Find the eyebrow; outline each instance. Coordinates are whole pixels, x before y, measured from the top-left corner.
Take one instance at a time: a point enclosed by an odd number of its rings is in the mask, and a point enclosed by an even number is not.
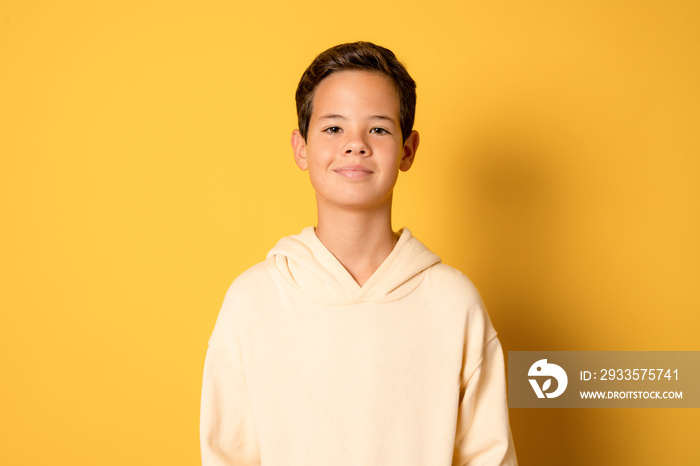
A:
[[[342,115],[338,114],[329,114],[318,117],[320,120],[329,119],[339,119],[344,120],[347,118]],[[385,120],[394,123],[394,119],[386,115],[382,114],[379,114],[375,115],[371,115],[368,119]]]
[[[345,117],[341,115],[337,114],[326,114],[328,115],[320,116],[319,119],[345,119]]]

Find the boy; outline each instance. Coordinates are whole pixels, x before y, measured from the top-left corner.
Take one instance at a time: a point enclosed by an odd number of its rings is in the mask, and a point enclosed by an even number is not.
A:
[[[391,225],[392,192],[399,172],[410,169],[419,144],[419,134],[412,130],[415,107],[415,83],[391,51],[367,42],[338,45],[320,54],[303,74],[296,95],[299,129],[293,131],[291,142],[297,166],[308,173],[316,194],[318,225],[280,240],[265,259],[239,276],[229,288],[210,340],[204,370],[200,433],[203,465],[327,466],[346,465],[380,466],[516,465],[508,418],[502,349],[476,289],[462,273],[445,265],[404,227],[395,234]]]

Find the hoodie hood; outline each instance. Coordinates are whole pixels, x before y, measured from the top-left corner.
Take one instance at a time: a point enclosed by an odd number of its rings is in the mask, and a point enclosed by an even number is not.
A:
[[[378,302],[396,301],[409,293],[422,281],[422,272],[433,265],[440,262],[440,258],[413,236],[408,228],[401,228],[398,241],[389,255],[364,285],[360,286],[338,260],[317,237],[313,226],[308,226],[298,234],[282,238],[267,254],[267,260],[273,270],[300,292],[317,301],[335,305],[352,304],[365,301]]]

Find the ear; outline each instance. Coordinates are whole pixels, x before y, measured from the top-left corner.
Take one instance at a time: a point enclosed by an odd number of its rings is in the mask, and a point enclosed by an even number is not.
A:
[[[306,159],[306,143],[299,130],[295,129],[292,133],[291,138],[291,145],[293,149],[295,162],[301,170],[308,170],[308,163]]]
[[[401,171],[407,171],[412,165],[414,161],[416,152],[420,141],[419,133],[417,131],[413,130],[408,137],[405,142],[403,146],[403,153],[401,161],[399,167]]]

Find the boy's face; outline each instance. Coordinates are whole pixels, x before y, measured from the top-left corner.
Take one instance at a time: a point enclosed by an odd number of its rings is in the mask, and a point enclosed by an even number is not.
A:
[[[391,197],[399,169],[405,171],[410,168],[419,142],[418,133],[413,131],[403,144],[399,115],[399,101],[393,82],[383,74],[364,71],[340,71],[332,74],[319,83],[314,96],[313,107],[306,142],[297,129],[291,134],[296,164],[303,170],[309,170],[311,182],[316,192],[318,203],[358,209],[372,209],[391,202]]]

